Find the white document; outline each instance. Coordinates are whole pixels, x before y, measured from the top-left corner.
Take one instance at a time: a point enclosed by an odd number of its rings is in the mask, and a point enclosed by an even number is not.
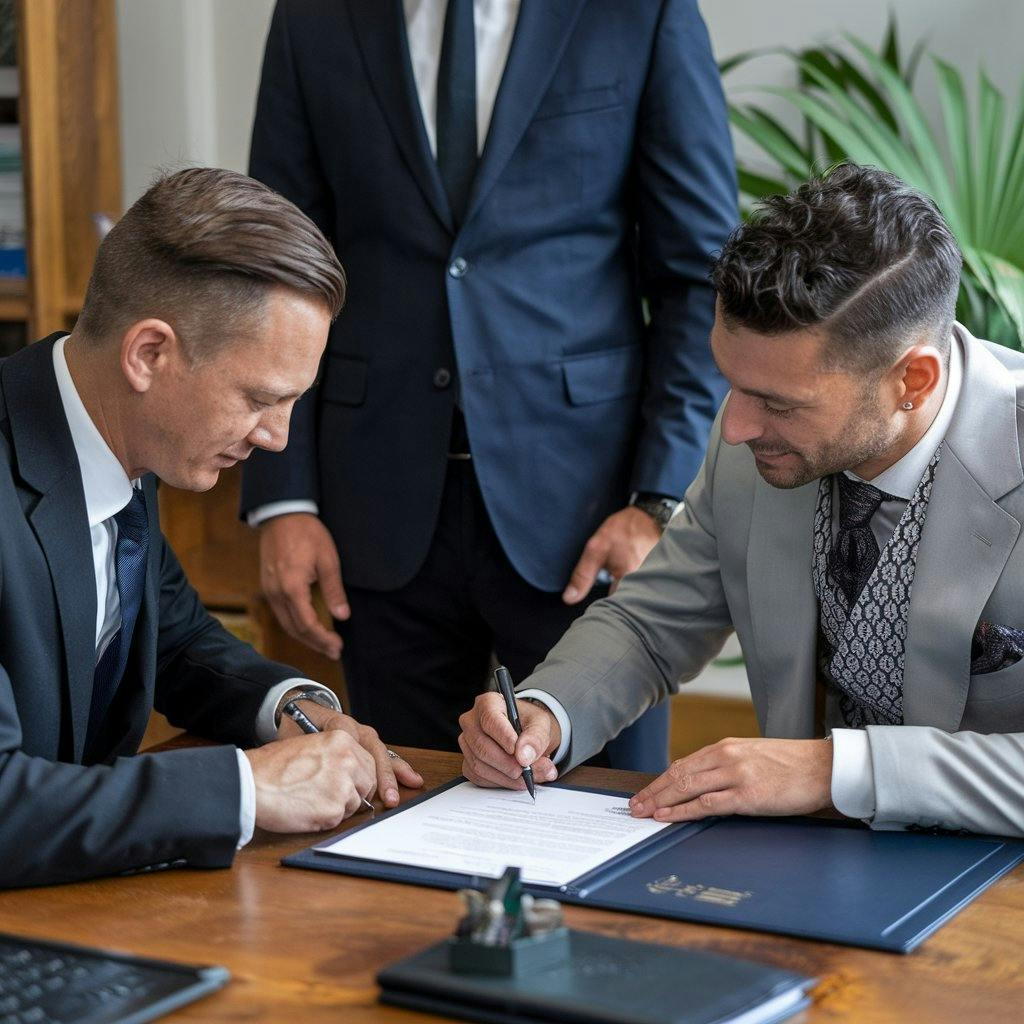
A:
[[[507,866],[520,866],[524,882],[556,886],[564,885],[666,827],[667,823],[630,817],[627,798],[538,785],[536,805],[526,792],[478,788],[467,781],[318,849],[340,855],[482,876],[499,877]]]

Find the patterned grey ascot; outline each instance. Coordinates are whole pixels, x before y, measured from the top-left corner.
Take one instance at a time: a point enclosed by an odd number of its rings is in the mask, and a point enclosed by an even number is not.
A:
[[[908,613],[918,551],[936,470],[943,448],[939,445],[889,541],[880,553],[872,534],[869,544],[862,531],[870,531],[870,519],[885,496],[878,489],[840,477],[841,532],[845,529],[847,535],[833,545],[832,516],[832,476],[821,479],[815,518],[813,579],[820,610],[819,666],[828,683],[838,691],[840,712],[846,727],[862,727],[869,724],[897,725],[903,722],[902,692]],[[873,496],[861,489],[868,486]]]

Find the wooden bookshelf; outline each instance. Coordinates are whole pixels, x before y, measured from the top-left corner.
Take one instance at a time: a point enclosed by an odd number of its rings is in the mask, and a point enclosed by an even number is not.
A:
[[[16,279],[0,278],[0,321],[29,321],[29,302],[26,282]]]
[[[98,213],[116,219],[122,207],[115,0],[19,0],[16,4],[19,79],[18,116],[21,129],[27,245],[28,279],[23,283],[5,282],[0,291],[0,319],[24,319],[30,338],[72,327],[80,311],[99,238],[94,219]]]

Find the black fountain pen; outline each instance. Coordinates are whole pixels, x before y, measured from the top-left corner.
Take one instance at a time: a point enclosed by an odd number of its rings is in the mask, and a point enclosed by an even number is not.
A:
[[[522,727],[517,708],[517,704],[512,681],[508,670],[503,666],[498,666],[494,674],[495,680],[499,690],[505,701],[508,717],[518,737],[522,732]],[[522,767],[522,778],[532,799],[536,801],[534,776],[532,766]]]

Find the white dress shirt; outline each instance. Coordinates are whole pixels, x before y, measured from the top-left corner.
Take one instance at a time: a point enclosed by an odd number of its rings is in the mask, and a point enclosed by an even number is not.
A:
[[[476,56],[477,151],[482,152],[489,128],[496,97],[504,71],[518,17],[521,0],[474,0]],[[411,62],[425,126],[432,153],[436,156],[436,121],[437,81],[448,0],[403,0]]]
[[[509,53],[522,0],[474,0],[476,55],[478,153],[482,152],[489,128],[496,98]],[[447,0],[403,0],[409,51],[424,125],[432,153],[436,156],[436,118],[437,84]],[[318,515],[318,503],[307,499],[292,499],[264,504],[250,511],[246,518],[249,525],[255,527],[270,519],[284,514],[303,513]]]
[[[881,549],[887,543],[914,493],[933,455],[946,434],[954,414],[962,383],[963,353],[958,336],[954,330],[946,389],[939,409],[928,430],[912,449],[869,483],[900,500],[883,502],[871,521],[872,530]],[[845,816],[870,819],[875,813],[875,786],[867,733],[863,729],[833,729],[832,799],[836,808]],[[557,764],[567,755],[571,736],[571,724],[565,709],[557,699],[545,691],[527,688],[517,692],[517,697],[534,699],[543,704],[552,712],[561,729],[561,742],[551,759]],[[833,529],[838,530],[838,501],[833,501]],[[874,822],[875,826],[887,827],[888,823]],[[848,472],[853,479],[861,479]]]
[[[114,518],[131,500],[133,487],[139,486],[139,480],[131,481],[93,422],[80,398],[67,365],[64,353],[65,338],[60,338],[53,347],[53,362],[57,385],[80,467],[92,545],[97,603],[95,660],[97,664],[122,623],[116,583],[115,560],[117,525]],[[298,687],[324,690],[334,699],[333,691],[309,680],[296,678],[286,680],[272,688],[264,699],[257,717],[256,732],[262,743],[276,739],[275,716],[279,700],[288,691]],[[241,787],[239,848],[251,840],[255,824],[255,783],[250,763],[241,750],[236,749]]]

